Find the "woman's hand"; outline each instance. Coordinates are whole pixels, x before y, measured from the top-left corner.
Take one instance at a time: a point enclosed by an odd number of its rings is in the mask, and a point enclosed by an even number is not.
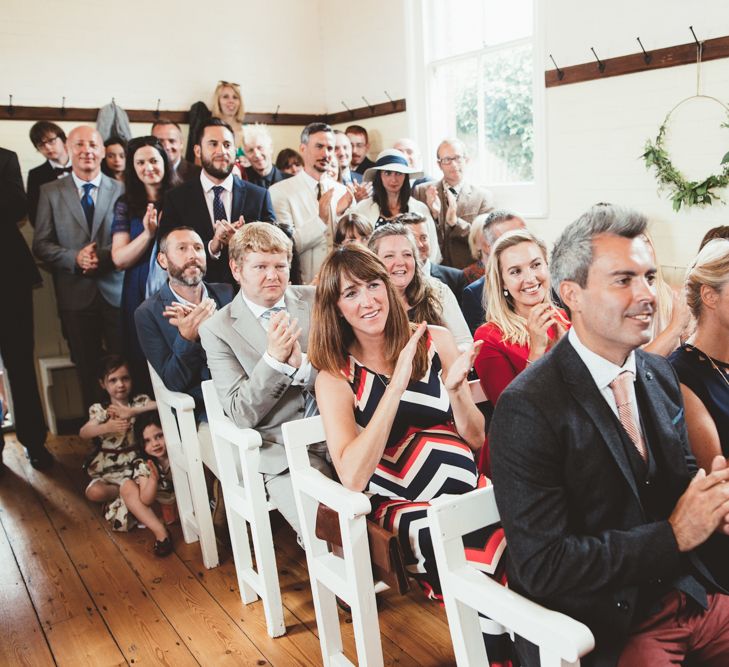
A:
[[[534,306],[531,310],[527,319],[526,326],[529,334],[530,344],[529,342],[530,351],[529,358],[534,359],[543,355],[548,348],[549,344],[548,330],[552,325],[556,323],[553,314],[552,305],[548,303],[542,303]]]
[[[150,203],[147,207],[145,214],[142,221],[144,229],[153,239],[156,234],[158,226],[158,214],[154,204]]]
[[[450,367],[446,376],[443,380],[446,390],[450,392],[456,390],[466,380],[483,343],[483,340],[477,340],[460,354]]]
[[[406,390],[411,378],[412,370],[412,364],[417,348],[418,342],[427,329],[427,323],[421,322],[411,336],[408,342],[400,352],[389,386],[401,394]]]
[[[678,337],[683,341],[690,333],[689,329],[692,319],[692,315],[687,303],[685,291],[672,289],[672,306],[671,319],[667,328],[671,329],[676,332]]]

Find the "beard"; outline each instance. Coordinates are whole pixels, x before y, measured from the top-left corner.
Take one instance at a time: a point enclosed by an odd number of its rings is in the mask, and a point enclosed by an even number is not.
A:
[[[206,172],[217,179],[225,179],[233,171],[234,161],[230,161],[226,168],[222,169],[215,167],[212,161],[206,159],[206,157],[201,155],[201,165]]]
[[[196,261],[187,262],[184,266],[175,265],[168,257],[167,262],[168,266],[167,270],[169,278],[172,281],[190,287],[196,287],[201,283],[204,277],[206,268],[204,264]],[[191,267],[197,267],[200,271],[192,275],[186,275],[186,270]]]

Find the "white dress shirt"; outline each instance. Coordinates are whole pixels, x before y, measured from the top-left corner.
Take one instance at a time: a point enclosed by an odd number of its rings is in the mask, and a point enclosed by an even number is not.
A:
[[[200,174],[200,179],[204,194],[210,218],[211,224],[213,227],[215,222],[213,209],[214,193],[213,189],[217,184],[212,182],[207,176],[203,169]],[[232,192],[234,181],[232,172],[223,182],[219,184],[224,189],[220,196],[229,222],[234,222],[231,220],[232,202]]]
[[[635,352],[631,351],[622,367],[611,362],[586,347],[579,339],[574,327],[568,331],[568,340],[587,367],[600,392],[618,419],[619,415],[618,409],[613,392],[609,385],[623,371],[631,371],[635,382],[636,370]],[[642,429],[635,392],[634,383],[627,387],[634,419]]]
[[[78,192],[79,200],[83,198],[85,193],[83,185],[90,183],[96,186],[91,189],[90,194],[95,205],[97,198],[100,184],[102,175],[100,171],[95,178],[89,181],[85,181],[81,179],[72,170],[71,175]]]
[[[284,362],[281,362],[274,358],[266,351],[263,356],[264,361],[273,369],[292,378],[292,384],[297,385],[305,385],[308,383],[311,371],[311,365],[308,360],[306,353],[302,353],[301,363],[299,368],[294,367]],[[263,320],[262,315],[272,308],[281,308],[286,311],[286,304],[283,296],[277,303],[270,307],[259,305],[246,298],[246,297],[241,289],[240,295],[246,305],[250,310],[261,326],[267,331],[269,331]]]

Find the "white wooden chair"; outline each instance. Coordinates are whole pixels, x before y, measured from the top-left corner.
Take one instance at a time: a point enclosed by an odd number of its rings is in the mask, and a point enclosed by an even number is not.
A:
[[[266,497],[262,474],[258,472],[260,455],[261,437],[256,430],[239,428],[226,416],[220,403],[212,379],[202,383],[202,390],[225,502],[226,514],[241,597],[244,604],[255,602],[260,595],[263,602],[268,634],[272,637],[278,637],[286,633],[269,513],[275,507]],[[258,572],[253,566],[247,524],[250,524]]]
[[[152,366],[148,364],[151,379],[166,443],[184,541],[191,543],[199,540],[204,564],[207,569],[216,567],[219,563],[218,551],[203,468],[203,463],[218,477],[218,469],[212,447],[201,446],[194,413],[194,399],[185,393],[169,391]]]
[[[352,664],[343,654],[338,612],[335,598],[339,597],[350,605],[358,662],[361,667],[377,667],[384,665],[375,595],[382,583],[376,584],[373,580],[366,521],[372,507],[366,494],[348,490],[310,466],[306,446],[326,440],[322,419],[318,416],[284,424],[282,429],[306,554],[324,666],[334,665],[339,666]],[[338,512],[343,549],[343,558],[332,554],[326,542],[315,536],[316,516],[319,503],[323,503]],[[477,380],[469,383],[475,403],[487,400]]]
[[[428,513],[431,535],[456,659],[459,667],[464,667],[488,664],[486,652],[480,627],[478,612],[538,646],[542,667],[578,666],[582,657],[594,648],[594,637],[587,626],[561,613],[549,610],[508,589],[475,568],[466,561],[463,540],[465,535],[500,521],[492,485],[460,496],[443,496],[432,501]]]

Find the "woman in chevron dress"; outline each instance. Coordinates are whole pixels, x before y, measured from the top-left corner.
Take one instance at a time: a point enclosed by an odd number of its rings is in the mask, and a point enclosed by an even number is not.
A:
[[[341,483],[351,490],[368,492],[372,505],[371,519],[398,534],[408,570],[431,599],[442,599],[426,514],[430,500],[444,494],[462,494],[490,483],[477,470],[474,454],[484,442],[484,418],[473,402],[466,377],[478,352],[478,344],[460,354],[449,331],[441,327],[411,324],[383,264],[373,253],[353,243],[334,250],[320,268],[308,351],[310,360],[319,373],[316,383],[317,400],[326,432],[328,448]],[[463,538],[467,560],[503,583],[505,566],[502,556],[506,542],[499,525],[485,528]],[[491,665],[510,665],[511,643],[501,627],[484,619],[482,623]]]

